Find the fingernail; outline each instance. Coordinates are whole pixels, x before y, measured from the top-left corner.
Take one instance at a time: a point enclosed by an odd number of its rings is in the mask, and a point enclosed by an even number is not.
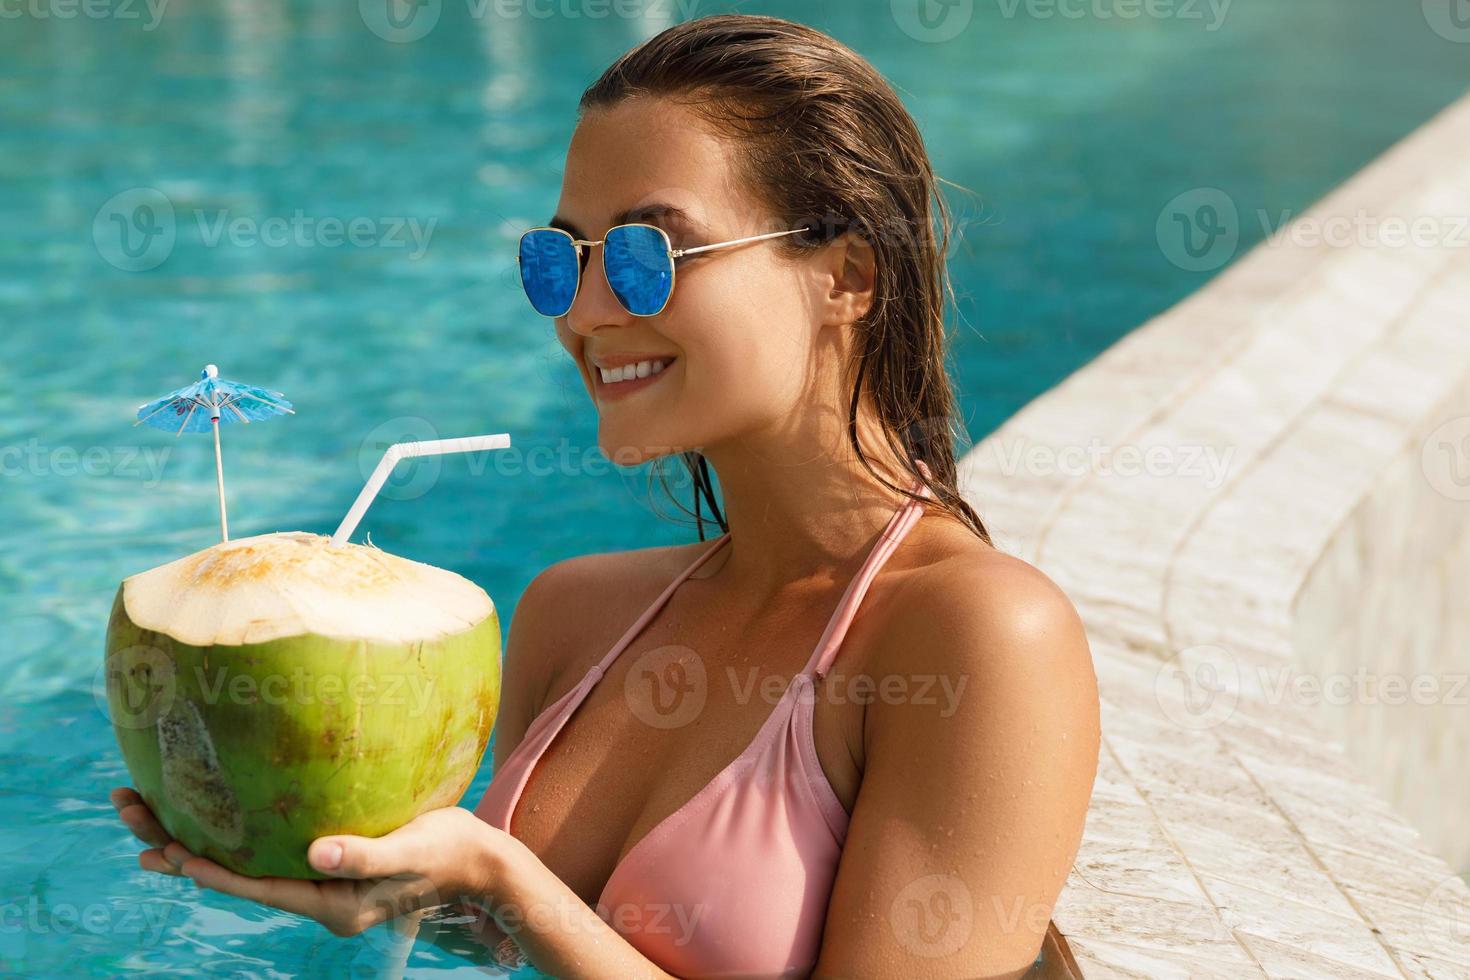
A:
[[[334,869],[339,866],[342,855],[342,846],[335,842],[329,842],[320,849],[317,865],[323,869]]]

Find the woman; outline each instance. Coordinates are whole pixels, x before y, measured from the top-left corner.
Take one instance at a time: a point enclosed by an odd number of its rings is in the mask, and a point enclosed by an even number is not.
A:
[[[1072,605],[1040,571],[993,548],[981,520],[958,494],[950,426],[955,405],[943,361],[944,236],[936,243],[931,198],[946,218],[920,134],[893,91],[865,60],[820,32],[772,17],[709,16],[671,28],[622,57],[584,94],[553,226],[523,236],[519,262],[527,295],[579,367],[597,411],[602,452],[625,465],[678,454],[696,480],[696,518],[706,503],[724,534],[712,542],[581,557],[546,568],[524,592],[508,638],[493,782],[475,810],[436,809],[383,838],[323,837],[308,852],[313,865],[338,877],[323,883],[239,877],[171,842],[132,790],[114,793],[124,820],[149,844],[141,866],[323,920],[339,936],[445,902],[480,910],[480,937],[559,977],[707,976],[1016,977],[1034,963],[1079,843],[1098,754],[1098,702],[1085,634]],[[707,468],[718,474],[726,511],[717,511]]]

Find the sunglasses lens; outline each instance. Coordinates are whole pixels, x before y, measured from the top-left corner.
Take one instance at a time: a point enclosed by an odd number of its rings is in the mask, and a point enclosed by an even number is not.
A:
[[[572,304],[577,290],[579,271],[579,261],[571,237],[558,231],[544,230],[527,231],[520,239],[519,252],[520,275],[527,296],[537,312],[550,317],[557,317],[567,314]]]
[[[673,283],[674,265],[670,256],[668,239],[662,231],[650,226],[630,225],[616,227],[608,231],[604,245],[604,267],[609,285],[617,298],[628,311],[636,315],[649,316],[660,312],[668,302]]]

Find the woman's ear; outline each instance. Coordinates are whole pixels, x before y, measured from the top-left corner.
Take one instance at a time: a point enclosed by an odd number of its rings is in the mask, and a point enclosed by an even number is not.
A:
[[[824,320],[825,325],[848,325],[862,318],[872,307],[876,286],[876,253],[868,241],[855,232],[849,231],[836,238],[826,247],[824,275],[830,277],[830,289],[826,300],[827,310]]]

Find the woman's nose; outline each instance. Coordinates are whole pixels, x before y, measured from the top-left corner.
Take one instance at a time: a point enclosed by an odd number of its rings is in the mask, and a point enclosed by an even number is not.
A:
[[[568,327],[578,334],[589,335],[602,327],[612,324],[627,324],[632,317],[617,300],[607,281],[601,255],[602,245],[594,246],[583,246],[591,252],[583,267],[580,284],[572,306],[566,315]]]

